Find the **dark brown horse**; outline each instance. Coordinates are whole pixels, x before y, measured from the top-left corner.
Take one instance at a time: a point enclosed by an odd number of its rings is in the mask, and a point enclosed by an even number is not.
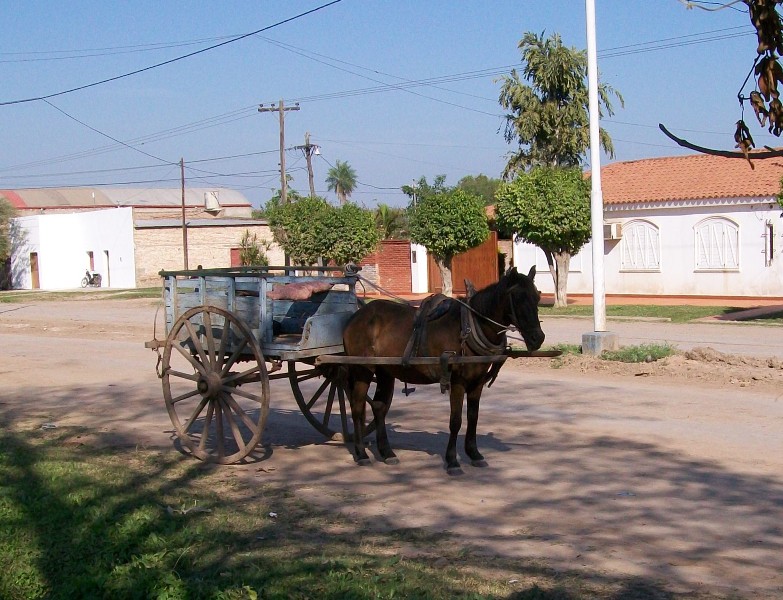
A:
[[[517,273],[516,269],[510,269],[499,281],[477,292],[467,301],[469,309],[457,300],[445,299],[426,317],[410,305],[384,300],[376,300],[359,309],[352,317],[344,331],[344,346],[347,356],[366,357],[442,356],[446,351],[465,356],[501,354],[506,346],[506,328],[513,325],[522,336],[529,351],[539,349],[544,340],[538,316],[539,292],[534,284],[535,267],[526,275]],[[440,366],[409,364],[405,365],[351,365],[347,367],[354,432],[355,459],[360,464],[369,464],[370,460],[364,445],[365,400],[370,404],[375,419],[378,452],[385,463],[396,464],[398,460],[389,443],[384,420],[391,405],[395,379],[414,384],[427,384],[440,382],[444,374]],[[445,456],[448,472],[460,472],[455,443],[462,424],[463,397],[467,396],[467,429],[465,439],[465,451],[474,466],[487,466],[475,443],[481,393],[492,372],[491,364],[485,362],[451,366],[450,374],[445,374],[450,391],[450,435]],[[375,396],[370,399],[367,394],[374,373],[377,381]]]

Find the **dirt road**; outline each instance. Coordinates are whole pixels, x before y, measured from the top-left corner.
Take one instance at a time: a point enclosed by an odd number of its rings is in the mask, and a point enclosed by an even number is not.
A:
[[[420,387],[411,397],[397,396],[390,415],[390,436],[402,463],[357,468],[343,445],[326,441],[306,423],[285,383],[274,383],[265,443],[249,466],[226,467],[239,477],[287,486],[304,499],[357,519],[373,518],[374,527],[417,527],[450,532],[467,553],[518,559],[520,574],[542,565],[559,570],[578,568],[593,576],[640,578],[670,591],[710,591],[754,597],[783,597],[783,370],[759,360],[747,360],[745,384],[709,374],[701,378],[672,362],[670,374],[655,365],[637,365],[627,370],[608,370],[595,362],[569,361],[554,370],[547,359],[527,359],[505,367],[495,385],[486,391],[479,426],[479,445],[491,466],[481,469],[466,466],[464,476],[451,478],[444,473],[441,459],[447,440],[448,404],[435,387]],[[46,423],[88,427],[82,443],[173,448],[171,428],[154,371],[155,355],[142,345],[151,336],[156,303],[136,300],[0,305],[0,418],[34,429]],[[777,328],[754,328],[757,340],[777,338]]]

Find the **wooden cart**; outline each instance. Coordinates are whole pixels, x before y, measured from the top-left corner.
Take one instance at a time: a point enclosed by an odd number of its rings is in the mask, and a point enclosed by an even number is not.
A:
[[[329,267],[267,267],[259,268],[204,269],[185,271],[162,271],[166,340],[154,339],[144,345],[158,352],[158,374],[162,381],[165,404],[181,444],[199,459],[226,464],[237,463],[249,455],[261,440],[269,408],[270,380],[287,379],[300,410],[309,423],[329,439],[350,441],[353,430],[341,364],[356,363],[357,358],[343,356],[342,334],[346,323],[359,306],[356,290],[359,277],[356,271]],[[486,357],[416,357],[414,363],[450,365],[465,362],[503,362],[509,355]],[[401,358],[359,359],[363,364],[399,362]],[[375,428],[371,421],[365,430],[369,435]],[[515,356],[532,355],[521,351]]]

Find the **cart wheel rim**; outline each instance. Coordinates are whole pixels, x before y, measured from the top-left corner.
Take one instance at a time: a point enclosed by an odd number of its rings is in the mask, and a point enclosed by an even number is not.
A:
[[[245,323],[234,314],[215,306],[200,306],[189,310],[181,315],[172,328],[167,338],[162,359],[162,373],[163,393],[166,407],[180,442],[195,456],[201,460],[223,464],[235,463],[247,457],[260,442],[268,413],[269,399],[269,380],[264,358],[257,341]]]
[[[338,369],[326,369],[294,361],[288,361],[288,375],[293,394],[301,412],[312,426],[330,440],[352,442],[354,438],[353,422],[351,416],[350,400],[348,391]],[[365,436],[373,432],[376,426],[372,417],[365,425]]]

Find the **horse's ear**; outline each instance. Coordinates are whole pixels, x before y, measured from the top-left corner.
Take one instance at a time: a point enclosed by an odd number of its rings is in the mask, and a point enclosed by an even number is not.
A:
[[[504,274],[505,277],[513,278],[517,275],[517,271],[515,266],[513,266],[506,270]]]
[[[533,265],[530,270],[528,274],[528,276],[532,281],[535,277],[536,273],[536,267],[537,266]]]
[[[470,279],[466,278],[465,277],[464,281],[466,289],[466,295],[468,299],[472,298],[476,293],[476,289],[474,285]]]

